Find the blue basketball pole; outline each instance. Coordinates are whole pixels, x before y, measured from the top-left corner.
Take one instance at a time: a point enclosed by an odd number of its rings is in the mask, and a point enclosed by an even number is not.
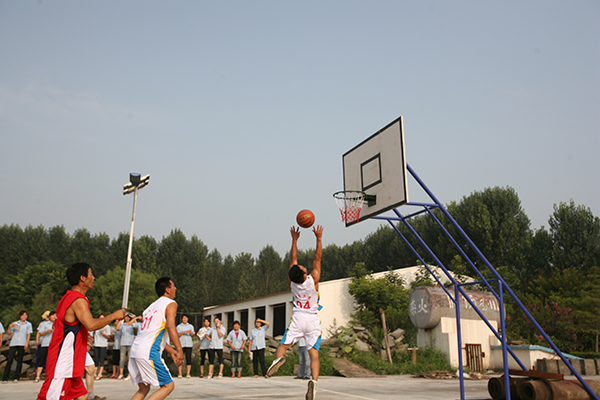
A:
[[[523,370],[527,370],[507,343],[504,304],[504,290],[509,295],[537,330],[566,365],[593,399],[600,400],[546,333],[496,270],[436,197],[410,166],[406,164],[407,170],[435,204],[421,203],[407,203],[410,205],[423,207],[425,209],[404,217],[396,208],[394,211],[398,218],[393,218],[382,216],[376,216],[372,219],[387,220],[437,281],[440,282],[434,273],[410,243],[399,230],[393,221],[401,221],[424,249],[433,259],[454,285],[454,299],[446,289],[446,293],[456,305],[458,351],[459,357],[460,392],[461,400],[465,399],[460,318],[460,294],[469,303],[490,329],[501,342],[504,372],[505,399],[510,400],[510,384],[508,362],[508,354],[510,354]],[[459,284],[424,241],[417,233],[408,222],[407,219],[426,211],[436,222],[459,251],[461,255],[469,264],[481,279],[481,281]],[[464,291],[463,285],[483,283],[498,300],[500,307],[500,335]],[[478,257],[494,276],[492,279],[485,279],[483,275],[437,218],[431,211],[432,208],[438,208]],[[495,281],[499,285],[496,292],[490,283]]]

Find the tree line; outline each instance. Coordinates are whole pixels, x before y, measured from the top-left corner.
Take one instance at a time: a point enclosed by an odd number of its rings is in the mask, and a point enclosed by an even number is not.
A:
[[[595,295],[600,289],[600,220],[587,207],[570,202],[556,204],[546,227],[533,229],[516,192],[510,187],[494,187],[475,192],[447,205],[448,211],[533,313],[541,318],[559,342],[574,349],[594,349],[600,329],[600,296]],[[113,239],[104,233],[92,234],[83,227],[69,235],[61,225],[49,228],[5,224],[0,229],[0,291],[2,295],[0,321],[9,323],[19,309],[29,309],[32,321],[45,310],[55,305],[65,289],[64,271],[69,264],[81,261],[91,264],[97,280],[95,287],[88,292],[93,313],[108,312],[120,308],[129,235],[123,232]],[[271,245],[266,245],[257,256],[247,253],[223,256],[217,249],[210,250],[197,236],[187,237],[177,228],[159,241],[147,235],[134,240],[130,303],[133,312],[141,312],[154,296],[153,283],[158,276],[170,276],[177,284],[179,309],[183,312],[200,312],[207,306],[228,303],[288,290],[287,277],[289,254],[279,255]],[[381,225],[364,239],[343,246],[331,244],[323,248],[323,281],[348,277],[359,262],[368,271],[378,272],[419,264],[418,259],[392,227]],[[410,219],[410,223],[446,267],[457,273],[474,276],[474,272],[431,217],[425,213]],[[537,340],[528,321],[520,316],[508,301],[509,336],[533,342]],[[402,223],[397,226],[428,263],[437,264],[422,249]],[[314,249],[299,250],[299,263],[311,267]],[[438,209],[432,213],[456,239],[456,232]],[[458,244],[468,256],[473,256],[473,251],[459,238]],[[481,260],[471,257],[480,270],[485,270]],[[563,322],[553,325],[555,319]]]

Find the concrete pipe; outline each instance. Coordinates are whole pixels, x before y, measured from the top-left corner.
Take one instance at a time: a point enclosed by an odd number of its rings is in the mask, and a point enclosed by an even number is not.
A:
[[[552,391],[549,384],[547,380],[528,380],[518,384],[517,387],[518,394],[522,400],[553,400]]]
[[[488,391],[493,400],[504,400],[506,395],[505,388],[504,375],[499,378],[491,378],[488,382]],[[527,381],[530,378],[517,378],[509,377],[509,383],[511,400],[522,400],[520,396],[518,395],[517,386],[520,383]]]
[[[575,380],[547,380],[531,380],[518,385],[517,390],[522,400],[588,400],[591,398],[589,394],[579,381]],[[597,396],[600,396],[600,382],[596,381],[586,380],[585,382]]]

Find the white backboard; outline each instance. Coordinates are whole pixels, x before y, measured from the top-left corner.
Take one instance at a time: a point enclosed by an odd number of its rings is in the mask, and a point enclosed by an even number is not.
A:
[[[344,154],[343,159],[344,190],[358,190],[370,195],[376,195],[376,204],[369,206],[365,204],[362,209],[358,222],[365,220],[389,210],[408,203],[407,176],[405,153],[403,123],[404,118],[400,117],[389,124]],[[354,223],[346,223],[347,227]]]

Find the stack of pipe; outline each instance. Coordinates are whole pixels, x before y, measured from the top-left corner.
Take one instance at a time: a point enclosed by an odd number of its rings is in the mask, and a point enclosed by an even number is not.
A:
[[[511,400],[587,400],[592,398],[579,381],[575,380],[560,380],[517,378],[509,377],[510,394]],[[497,378],[491,378],[488,383],[488,390],[493,400],[504,400],[506,395],[504,380],[504,376]],[[591,380],[585,382],[597,396],[600,396],[600,382]]]

